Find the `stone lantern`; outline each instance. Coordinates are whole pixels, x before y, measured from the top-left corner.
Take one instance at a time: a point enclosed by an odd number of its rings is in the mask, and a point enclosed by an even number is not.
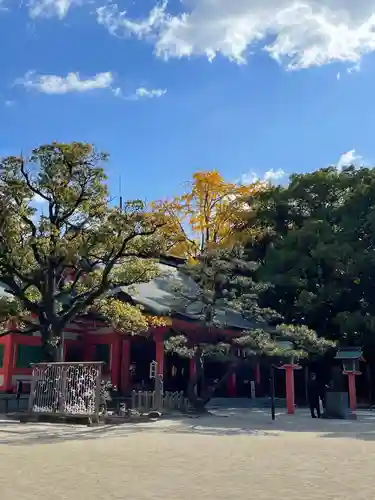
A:
[[[339,348],[334,358],[335,360],[339,361],[341,366],[334,366],[332,370],[332,376],[329,389],[326,394],[325,409],[323,414],[323,418],[349,419],[356,419],[355,411],[357,406],[356,395],[356,384],[355,377],[360,374],[359,367],[359,363],[362,358],[362,349],[356,347]],[[343,375],[348,375],[349,397],[345,387]]]
[[[354,411],[357,409],[356,384],[356,376],[361,375],[359,364],[362,359],[363,361],[363,354],[362,349],[358,348],[349,348],[341,348],[338,350],[334,359],[341,361],[343,369],[342,373],[348,376],[349,398],[349,405],[351,410]]]

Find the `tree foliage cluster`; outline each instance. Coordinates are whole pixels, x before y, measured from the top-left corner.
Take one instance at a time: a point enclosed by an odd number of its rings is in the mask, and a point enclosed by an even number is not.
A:
[[[29,157],[6,157],[0,161],[0,281],[7,291],[0,299],[0,322],[3,335],[10,332],[30,333],[40,331],[46,356],[51,359],[56,359],[63,330],[80,314],[95,313],[121,330],[136,332],[147,331],[150,319],[137,307],[119,300],[112,293],[116,288],[150,280],[158,273],[153,259],[162,251],[163,241],[158,232],[164,223],[148,211],[141,201],[127,202],[122,210],[111,206],[103,166],[108,156],[97,151],[91,145],[80,143],[64,144],[54,143],[36,148]]]
[[[150,316],[140,307],[118,298],[116,290],[155,278],[159,272],[157,261],[164,254],[186,258],[187,263],[182,269],[195,283],[197,292],[189,297],[184,289],[176,290],[176,297],[201,306],[201,326],[214,332],[223,324],[223,310],[230,309],[251,325],[232,336],[194,344],[181,332],[173,332],[166,342],[167,348],[196,359],[198,370],[205,356],[222,356],[231,364],[237,353],[283,355],[278,341],[287,339],[293,343],[288,355],[302,356],[326,350],[332,343],[326,339],[343,342],[369,342],[374,328],[373,262],[374,200],[374,169],[329,168],[308,174],[293,175],[286,186],[275,186],[259,182],[246,186],[225,181],[217,171],[195,173],[184,193],[169,200],[159,200],[149,206],[138,200],[126,202],[121,209],[110,201],[104,169],[107,156],[88,144],[78,143],[67,144],[54,143],[34,149],[29,157],[5,157],[0,162],[0,280],[7,292],[0,297],[0,322],[2,334],[40,331],[48,358],[55,359],[64,329],[80,315],[95,314],[120,331],[137,334],[148,331],[149,325],[165,324],[163,319]]]
[[[321,355],[334,346],[333,342],[317,336],[316,332],[303,325],[287,325],[282,315],[275,310],[260,303],[260,298],[270,288],[272,284],[258,281],[256,275],[259,269],[259,264],[248,260],[241,246],[235,245],[228,248],[211,248],[204,251],[195,261],[184,266],[183,270],[197,286],[194,292],[181,286],[175,289],[176,296],[190,304],[196,304],[196,316],[204,334],[193,337],[182,332],[172,331],[165,344],[166,350],[194,360],[194,376],[189,379],[188,395],[189,399],[197,409],[204,407],[213,394],[243,362],[248,362],[255,357],[266,357],[289,362],[293,359],[305,358],[316,354]],[[204,363],[207,358],[220,360],[226,363],[227,368],[224,376],[213,386],[205,386]]]
[[[246,252],[249,259],[255,259],[261,263],[257,276],[259,280],[271,280],[273,286],[262,294],[261,302],[273,308],[285,318],[287,322],[306,325],[318,332],[320,336],[336,340],[345,345],[363,345],[370,348],[374,346],[375,320],[375,302],[374,287],[375,279],[375,169],[349,166],[341,170],[331,167],[306,174],[292,175],[287,186],[270,186],[267,190],[248,200],[248,208],[239,230],[248,235]]]

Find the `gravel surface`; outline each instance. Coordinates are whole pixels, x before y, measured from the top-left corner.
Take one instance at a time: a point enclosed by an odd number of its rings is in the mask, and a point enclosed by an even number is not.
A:
[[[293,416],[278,414],[276,422],[272,423],[267,413],[245,410],[219,410],[214,415],[193,419],[172,419],[134,425],[111,426],[92,428],[42,424],[22,424],[0,420],[0,500],[95,500],[99,499],[160,500],[229,500],[234,499],[279,500],[367,500],[374,497],[375,429],[375,415],[363,414],[358,422],[312,420],[304,413]]]

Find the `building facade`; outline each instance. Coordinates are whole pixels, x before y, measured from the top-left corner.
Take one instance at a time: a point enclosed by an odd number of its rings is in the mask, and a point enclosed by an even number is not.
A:
[[[193,290],[196,284],[180,270],[180,262],[168,259],[160,264],[160,275],[152,281],[134,286],[129,289],[123,288],[115,291],[116,296],[141,305],[149,314],[170,317],[169,326],[150,329],[147,335],[138,336],[126,335],[105,326],[102,322],[86,318],[76,320],[64,333],[64,361],[104,361],[104,375],[125,395],[135,388],[151,388],[152,382],[149,378],[149,367],[152,360],[157,362],[158,372],[164,376],[164,387],[168,390],[185,390],[194,369],[191,361],[169,353],[164,353],[164,340],[172,328],[174,332],[180,332],[189,337],[207,336],[199,321],[200,305],[196,303],[186,304],[178,300],[174,291],[177,284]],[[0,338],[0,391],[15,391],[18,381],[26,382],[30,380],[32,371],[31,364],[41,361],[43,357],[40,334],[36,333],[32,335],[11,334]],[[219,389],[219,395],[234,397],[249,397],[267,392],[268,376],[267,368],[254,361],[230,377],[226,386]],[[248,329],[255,326],[243,319],[239,313],[224,308],[217,311],[217,323],[222,325],[218,331],[226,335],[232,335],[240,330]],[[209,383],[214,384],[225,372],[225,364],[207,360],[205,364],[205,376]]]

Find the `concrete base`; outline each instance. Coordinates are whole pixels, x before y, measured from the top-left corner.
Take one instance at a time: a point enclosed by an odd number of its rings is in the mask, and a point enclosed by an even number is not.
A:
[[[15,413],[9,414],[6,416],[11,420],[19,420],[20,423],[57,423],[72,424],[76,424],[80,425],[85,424],[88,426],[97,425],[100,423],[98,418],[93,415],[68,415],[56,413],[46,413],[24,412],[19,413]]]
[[[27,411],[28,405],[29,396],[25,394],[21,395],[20,399],[17,400],[16,394],[12,394],[0,393],[0,413],[18,412],[23,411]]]
[[[341,419],[356,420],[357,416],[353,413],[349,407],[349,395],[345,392],[327,392],[326,397],[325,408],[323,413],[322,418],[331,419]]]
[[[212,398],[207,405],[207,409],[218,408],[239,408],[245,409],[249,408],[262,409],[271,408],[271,401],[270,397],[265,397],[263,398]],[[282,398],[275,398],[275,408],[286,408],[286,400]]]

